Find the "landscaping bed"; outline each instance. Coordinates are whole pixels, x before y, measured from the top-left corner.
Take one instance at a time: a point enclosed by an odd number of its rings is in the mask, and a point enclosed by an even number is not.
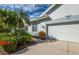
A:
[[[14,34],[10,33],[1,33],[0,36],[0,43],[1,47],[0,50],[2,48],[4,52],[8,52],[5,54],[11,54],[16,52],[21,49],[26,48],[27,48],[26,45],[30,43],[32,43],[33,39],[32,40],[32,35],[31,35],[25,31],[23,30],[16,30],[16,32]]]

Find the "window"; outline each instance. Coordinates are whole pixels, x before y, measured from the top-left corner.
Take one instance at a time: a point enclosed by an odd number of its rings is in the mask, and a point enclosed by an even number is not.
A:
[[[32,31],[37,31],[37,24],[33,24],[32,27]]]

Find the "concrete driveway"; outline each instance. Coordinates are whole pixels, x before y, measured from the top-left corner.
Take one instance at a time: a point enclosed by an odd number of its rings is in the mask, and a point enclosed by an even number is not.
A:
[[[52,42],[44,42],[40,43],[30,46],[29,47],[19,51],[20,52],[14,53],[17,55],[66,55],[70,54],[71,55],[75,55],[79,54],[79,44],[77,43],[68,42],[64,41],[56,41]]]

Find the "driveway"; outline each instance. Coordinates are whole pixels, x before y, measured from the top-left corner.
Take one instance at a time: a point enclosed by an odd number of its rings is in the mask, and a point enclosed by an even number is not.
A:
[[[38,43],[34,45],[30,46],[29,47],[19,51],[14,54],[18,55],[65,55],[70,54],[71,55],[75,55],[79,54],[79,44],[77,43],[68,42],[64,41],[55,41],[51,42],[46,42]]]

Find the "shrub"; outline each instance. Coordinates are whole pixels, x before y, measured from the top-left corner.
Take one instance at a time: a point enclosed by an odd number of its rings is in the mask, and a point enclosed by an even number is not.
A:
[[[8,44],[2,45],[3,48],[6,52],[11,53],[16,51],[17,45],[21,45],[24,44],[29,41],[29,42],[32,41],[32,36],[24,30],[16,30],[14,34],[10,33],[1,33],[0,36],[0,41],[5,42],[15,42],[17,44]]]
[[[25,43],[25,39],[22,39],[22,36],[16,36],[17,44],[20,45],[24,44]]]
[[[19,45],[21,45],[25,43],[25,39],[23,39],[23,35],[27,33],[23,30],[16,30],[14,34],[16,38],[18,46]]]
[[[32,35],[28,34],[30,35],[25,36],[27,37],[27,41],[32,41],[32,37],[33,39]]]
[[[18,44],[24,44],[28,41],[32,41],[32,36],[24,30],[16,30],[15,35],[16,35],[17,43]]]
[[[8,42],[12,44],[8,44],[2,45],[3,48],[6,52],[11,53],[16,51],[17,43],[15,38],[11,36],[3,35],[4,36],[0,36],[0,41],[3,42]],[[14,43],[16,44],[13,44]]]

